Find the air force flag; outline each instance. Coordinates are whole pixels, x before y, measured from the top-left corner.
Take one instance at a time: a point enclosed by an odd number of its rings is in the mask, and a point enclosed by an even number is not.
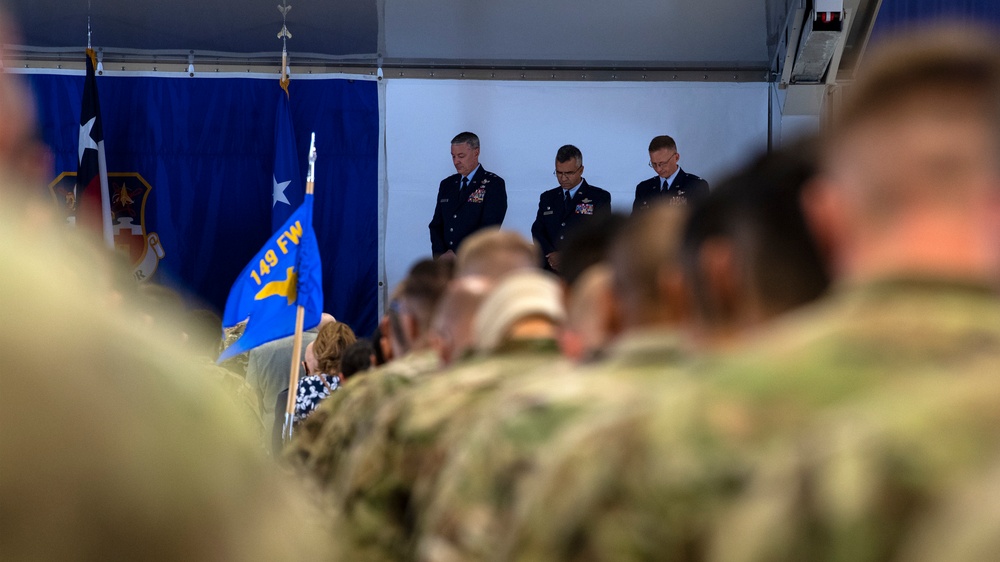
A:
[[[289,97],[286,91],[281,94],[275,120],[275,155],[272,180],[273,189],[272,202],[272,231],[277,231],[283,224],[295,209],[299,207],[303,199],[304,193],[299,166],[295,140],[290,111]]]
[[[297,305],[305,308],[304,329],[310,329],[319,324],[323,306],[322,269],[318,244],[312,226],[313,195],[304,195],[303,202],[272,236],[239,275],[230,291],[223,318],[223,328],[231,328],[244,320],[248,321],[242,336],[222,353],[218,361],[223,361],[265,343],[294,333]]]

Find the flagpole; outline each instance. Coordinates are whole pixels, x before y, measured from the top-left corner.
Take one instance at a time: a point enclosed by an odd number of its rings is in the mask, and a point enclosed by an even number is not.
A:
[[[302,341],[305,307],[300,304],[297,308],[296,321],[290,370],[289,389],[282,437],[286,442],[291,439],[293,431],[293,424],[299,379],[300,358],[302,347]],[[305,192],[307,196],[313,194],[314,188],[316,154],[315,143],[315,135],[314,131],[311,135],[307,180]],[[312,198],[306,198],[311,202]]]

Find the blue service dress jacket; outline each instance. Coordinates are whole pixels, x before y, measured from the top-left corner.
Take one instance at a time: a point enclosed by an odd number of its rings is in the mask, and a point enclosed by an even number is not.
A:
[[[541,249],[543,257],[558,250],[566,232],[574,226],[593,217],[611,212],[611,196],[608,191],[588,184],[584,179],[572,200],[571,209],[565,210],[563,188],[557,187],[541,193],[537,214],[531,228],[532,236]]]
[[[461,189],[461,174],[455,174],[441,181],[438,192],[434,214],[429,226],[433,257],[437,257],[449,250],[457,251],[462,241],[468,236],[485,227],[502,225],[507,209],[507,197],[505,183],[502,178],[480,166],[470,181],[466,190]]]
[[[635,199],[633,205],[633,213],[646,208],[657,201],[663,200],[675,205],[691,204],[703,199],[709,195],[709,185],[707,181],[696,175],[687,173],[680,169],[667,191],[661,191],[661,180],[658,176],[642,181],[636,186]]]

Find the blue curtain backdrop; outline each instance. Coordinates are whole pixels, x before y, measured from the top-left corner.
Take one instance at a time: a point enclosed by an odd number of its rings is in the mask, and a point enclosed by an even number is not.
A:
[[[873,32],[877,38],[890,31],[905,28],[911,25],[944,19],[968,21],[991,25],[995,28],[1000,28],[1000,1],[996,0],[883,0]]]
[[[235,277],[271,234],[272,177],[275,114],[282,91],[277,79],[140,77],[99,76],[98,81],[109,172],[137,172],[152,186],[145,210],[146,232],[158,232],[165,254],[154,279],[185,290],[221,312]],[[325,309],[363,335],[373,331],[377,323],[378,267],[378,103],[376,82],[340,79],[292,80],[291,110],[304,186],[310,133],[316,131],[317,145],[315,228],[322,255]],[[83,76],[29,74],[28,78],[35,94],[43,137],[55,155],[53,178],[63,171],[76,171]]]

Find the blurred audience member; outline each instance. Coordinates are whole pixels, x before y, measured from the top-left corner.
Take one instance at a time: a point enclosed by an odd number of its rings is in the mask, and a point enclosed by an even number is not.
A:
[[[318,405],[323,400],[340,387],[344,382],[340,373],[343,350],[356,341],[356,336],[349,326],[340,322],[330,322],[321,328],[316,338],[310,345],[312,353],[306,355],[314,357],[314,365],[299,381],[298,390],[296,396],[293,423],[297,424],[307,417]],[[308,369],[309,364],[308,359],[306,363]]]
[[[297,428],[291,443],[286,449],[285,458],[314,478],[322,489],[327,490],[339,484],[337,475],[342,463],[347,462],[354,448],[360,445],[370,432],[380,405],[414,383],[416,379],[441,368],[440,358],[431,346],[430,323],[453,271],[452,260],[425,260],[417,262],[394,292],[391,304],[382,325],[382,333],[389,335],[394,359],[361,377],[353,377],[342,390],[330,396]]]
[[[113,309],[106,306],[107,286],[96,280],[108,273],[60,236],[27,236],[18,204],[0,206],[0,262],[4,271],[0,304],[5,321],[0,330],[0,347],[4,360],[0,415],[0,552],[9,560],[293,560],[326,558],[327,539],[298,483],[281,477],[262,455],[257,440],[219,387],[208,382],[197,360],[160,326],[136,327],[139,311],[131,301]],[[18,196],[0,188],[6,201]]]
[[[459,249],[456,260],[455,273],[457,277],[472,276],[480,276],[495,281],[516,270],[536,267],[539,262],[538,251],[530,242],[516,232],[490,228],[486,228],[467,238]]]
[[[264,419],[270,421],[276,419],[274,408],[279,393],[288,389],[294,343],[294,335],[265,343],[249,351],[246,378],[247,382],[258,394],[264,407]],[[320,323],[314,328],[304,331],[302,335],[302,348],[298,362],[305,361],[305,348],[315,340],[320,330],[326,325],[336,321],[332,315],[325,313],[321,317]],[[274,430],[272,426],[267,430]]]
[[[472,325],[475,349],[487,353],[495,353],[516,342],[531,340],[548,340],[554,342],[565,319],[565,314],[560,287],[553,276],[533,269],[508,275],[485,300],[477,312]]]
[[[474,351],[473,321],[483,301],[488,295],[493,286],[490,280],[484,277],[468,275],[460,277],[451,281],[446,290],[431,325],[432,345],[438,353],[444,366],[451,365]]]
[[[567,290],[567,319],[560,336],[560,347],[564,355],[571,360],[578,363],[587,363],[596,361],[602,358],[617,329],[616,312],[612,294],[613,273],[605,263],[592,266],[579,275],[571,289]]]
[[[335,505],[345,516],[338,526],[340,554],[346,559],[367,560],[379,559],[394,560],[416,559],[414,535],[439,483],[441,469],[453,446],[469,429],[472,422],[492,403],[499,388],[534,379],[542,367],[560,364],[555,337],[564,316],[559,282],[552,276],[536,269],[526,269],[508,274],[484,300],[473,324],[479,353],[435,375],[425,377],[380,405],[372,428],[366,439],[355,444],[346,462],[334,476]],[[452,282],[448,290],[468,289],[469,276]],[[398,498],[406,498],[405,504],[396,503]]]
[[[816,173],[816,146],[814,141],[794,145],[762,157],[715,189],[707,198],[695,206],[685,230],[683,260],[694,305],[695,330],[702,343],[711,346],[737,342],[749,330],[757,327],[779,315],[816,300],[825,292],[830,282],[827,267],[806,224],[802,208],[802,194]]]
[[[360,338],[344,350],[341,362],[341,376],[345,381],[358,374],[364,373],[375,365],[375,353],[371,341],[365,338]]]

